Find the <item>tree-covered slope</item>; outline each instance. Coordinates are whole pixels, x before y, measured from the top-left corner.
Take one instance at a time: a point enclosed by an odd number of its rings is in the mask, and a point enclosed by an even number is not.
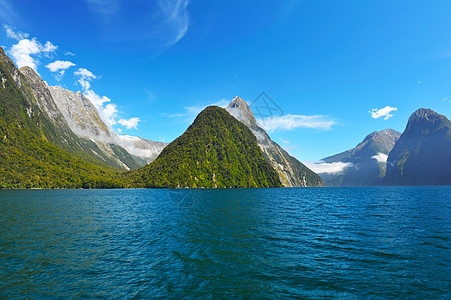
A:
[[[245,101],[239,97],[235,97],[227,107],[227,111],[233,116],[247,126],[257,138],[257,142],[263,153],[265,159],[277,172],[280,180],[285,187],[301,187],[324,186],[324,183],[321,177],[315,173],[286,151],[270,138],[266,131],[258,125],[254,115],[251,109]]]
[[[70,133],[63,133],[54,125],[45,112],[41,110],[26,79],[17,69],[0,47],[0,188],[47,188],[106,187],[118,187],[122,185],[119,181],[112,178],[117,176],[115,172],[109,169],[97,166],[78,157],[62,149],[72,136]],[[74,152],[79,151],[75,145]]]
[[[404,131],[392,150],[388,156],[387,167],[387,173],[384,179],[384,184],[391,185],[447,185],[451,184],[451,123],[448,118],[429,109],[425,109],[421,108],[412,114]]]
[[[188,187],[195,188],[200,187],[217,188],[234,187],[277,187],[281,186],[277,173],[265,160],[254,135],[246,126],[237,120],[222,108],[211,106],[203,110],[197,117],[194,122],[184,133],[165,148],[154,162],[138,170],[128,173],[128,177],[132,180],[134,186],[149,187],[160,187],[177,188]]]

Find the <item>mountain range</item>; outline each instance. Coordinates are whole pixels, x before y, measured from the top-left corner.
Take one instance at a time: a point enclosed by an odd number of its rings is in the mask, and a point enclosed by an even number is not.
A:
[[[324,162],[330,164],[341,162],[345,167],[341,172],[333,173],[321,173],[319,174],[324,180],[327,186],[371,186],[380,185],[382,179],[385,175],[386,169],[386,161],[389,154],[401,134],[397,131],[391,129],[387,129],[379,132],[374,132],[366,136],[363,141],[354,148],[338,154],[321,159]]]
[[[328,173],[324,172],[319,174],[324,180],[327,186],[364,186],[387,185],[451,185],[451,123],[446,117],[428,109],[421,108],[414,112],[409,119],[405,130],[402,134],[390,128],[379,132],[374,132],[369,135],[356,147],[347,151],[322,159],[324,163],[330,164],[339,162],[343,164],[343,170]]]
[[[48,86],[31,67],[23,67],[19,70],[0,47],[0,161],[0,188],[113,188],[124,187],[215,188],[238,187],[301,187],[330,185],[343,186],[370,185],[451,184],[450,162],[451,145],[450,120],[428,109],[420,109],[412,115],[403,134],[391,129],[371,133],[356,148],[322,159],[325,164],[341,163],[347,166],[341,172],[316,174],[273,141],[264,129],[259,126],[249,105],[241,98],[235,97],[226,109],[215,107],[208,107],[201,112],[185,133],[169,144],[118,134],[105,124],[92,102],[82,92],[74,92],[55,86]]]

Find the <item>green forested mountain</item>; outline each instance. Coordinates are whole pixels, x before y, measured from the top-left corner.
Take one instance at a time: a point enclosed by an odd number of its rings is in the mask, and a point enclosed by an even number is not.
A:
[[[247,126],[257,138],[257,142],[263,153],[265,159],[277,172],[280,180],[285,187],[299,187],[324,186],[324,183],[321,177],[315,173],[286,151],[270,138],[266,131],[258,125],[254,115],[251,109],[245,101],[239,97],[235,97],[227,107],[227,111],[233,116]]]
[[[428,109],[421,108],[412,114],[404,131],[388,156],[387,165],[387,173],[384,179],[384,184],[391,185],[447,185],[451,184],[451,121],[445,116]]]
[[[40,109],[29,83],[0,48],[0,188],[45,188],[118,187],[122,186],[115,171],[107,167],[103,167],[101,162],[83,153],[83,145],[70,130],[66,132],[59,130],[48,116]]]
[[[254,135],[245,125],[237,120],[222,108],[211,106],[202,111],[185,133],[168,145],[161,153],[155,161],[140,169],[129,173],[127,177],[131,179],[133,185],[143,187],[166,187],[170,188],[197,187],[280,187],[281,183],[276,172],[265,160]]]

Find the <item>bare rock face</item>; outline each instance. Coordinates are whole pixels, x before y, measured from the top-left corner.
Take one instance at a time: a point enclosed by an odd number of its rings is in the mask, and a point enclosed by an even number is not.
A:
[[[324,182],[320,177],[291,155],[271,139],[264,129],[258,126],[256,119],[250,107],[244,100],[239,97],[235,97],[226,109],[229,113],[244,124],[250,129],[257,139],[258,145],[262,151],[265,159],[277,172],[280,180],[285,187],[296,187],[319,186],[323,186]]]
[[[60,132],[61,144],[68,149],[85,154],[111,166],[128,170],[140,167],[154,160],[166,145],[165,143],[155,142],[137,137],[123,136],[117,134],[109,128],[102,120],[96,108],[87,97],[80,92],[73,92],[60,87],[48,86],[32,68],[23,66],[20,70],[22,77],[18,74],[13,80],[22,84],[21,80],[26,80],[30,93],[25,95],[29,101],[37,102],[39,109],[44,112]]]
[[[100,117],[97,110],[90,100],[84,96],[81,92],[73,92],[57,86],[49,86],[48,88],[56,104],[70,126],[77,135],[90,138],[94,136],[110,137],[111,135],[107,127]]]

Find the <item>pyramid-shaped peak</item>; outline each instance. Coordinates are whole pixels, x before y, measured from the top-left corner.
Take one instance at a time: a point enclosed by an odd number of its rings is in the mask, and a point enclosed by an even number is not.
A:
[[[252,111],[248,104],[241,98],[237,96],[236,96],[227,107],[227,111],[237,119],[248,126],[249,127],[256,126],[257,124],[256,120]]]
[[[236,97],[235,96],[229,105],[228,108],[238,108],[243,109],[250,110],[250,108],[248,104],[241,98],[237,96]]]

